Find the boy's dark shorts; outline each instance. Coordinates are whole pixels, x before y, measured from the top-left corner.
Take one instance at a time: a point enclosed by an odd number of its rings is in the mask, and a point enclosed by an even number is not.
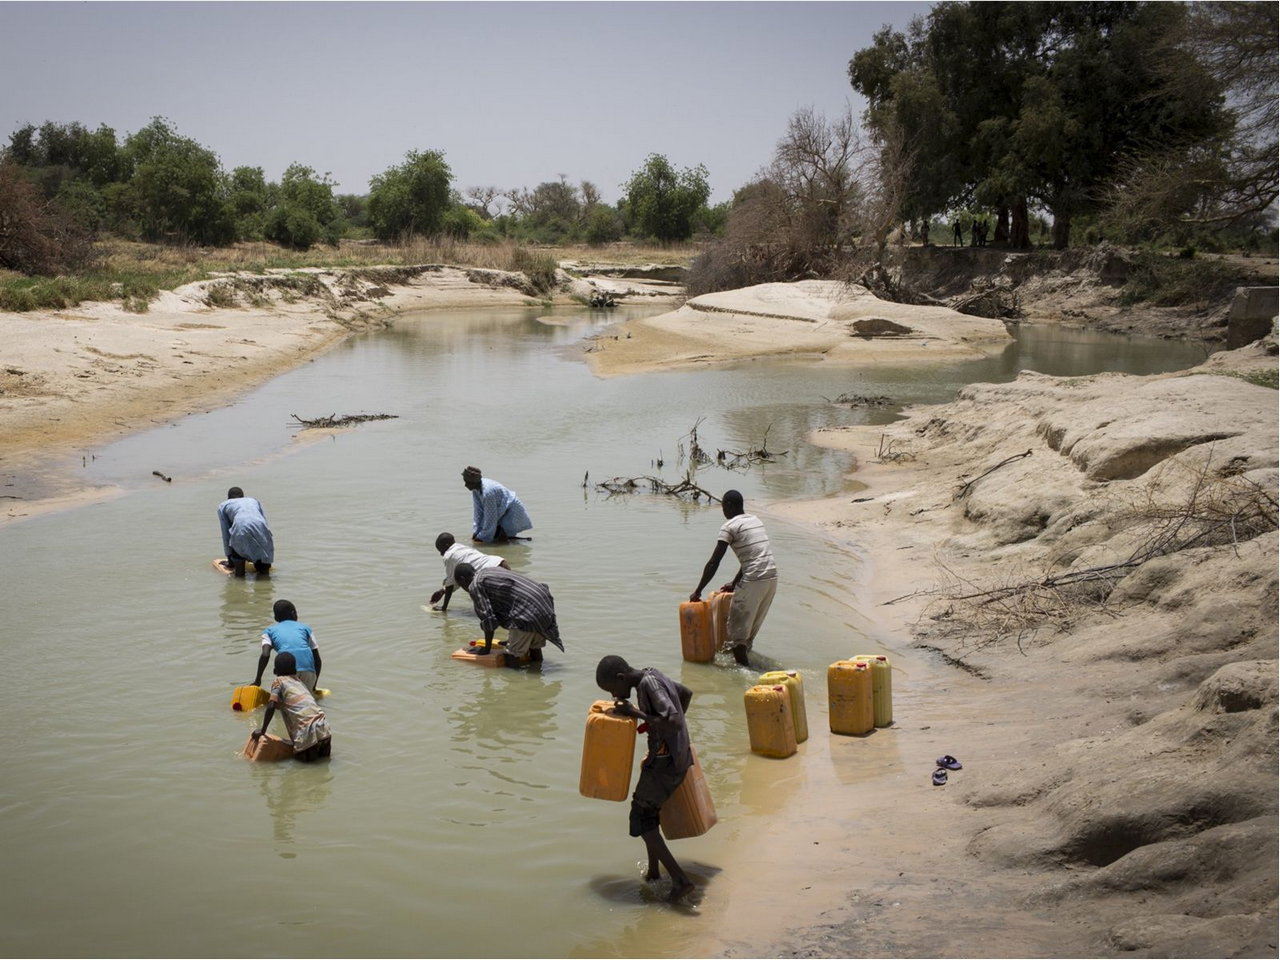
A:
[[[659,827],[661,808],[683,781],[687,771],[675,772],[673,758],[669,756],[660,756],[649,759],[642,764],[640,777],[633,793],[630,814],[630,836],[637,837]]]

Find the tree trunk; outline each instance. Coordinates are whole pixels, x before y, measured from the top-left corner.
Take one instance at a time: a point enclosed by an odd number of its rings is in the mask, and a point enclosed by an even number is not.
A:
[[[994,242],[999,243],[1006,242],[1010,239],[1009,218],[1010,211],[1008,205],[1002,205],[998,207],[997,219],[994,236]]]
[[[1029,219],[1027,205],[1025,198],[1020,198],[1014,202],[1011,212],[1012,216],[1010,235],[1010,247],[1017,249],[1027,249],[1031,247],[1029,236]]]
[[[1070,229],[1070,215],[1065,212],[1053,211],[1054,220],[1051,229],[1052,245],[1053,249],[1061,250],[1068,248]]]

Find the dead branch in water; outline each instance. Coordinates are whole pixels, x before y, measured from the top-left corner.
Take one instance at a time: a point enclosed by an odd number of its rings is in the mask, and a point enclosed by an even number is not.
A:
[[[696,502],[704,498],[710,503],[720,503],[720,498],[694,483],[690,471],[682,480],[673,484],[652,476],[633,477],[629,478],[617,477],[595,484],[595,488],[612,495],[642,492],[647,488],[649,492],[682,498],[686,497]]]
[[[295,414],[290,415],[296,423],[288,426],[300,426],[305,429],[344,427],[366,422],[398,418],[398,415],[384,414],[376,414],[346,415],[338,418],[335,413],[325,417],[310,419],[302,418]]]
[[[788,451],[779,452],[772,452],[767,450],[767,436],[772,424],[765,431],[759,449],[742,452],[721,449],[717,451],[716,462],[720,465],[730,469],[750,466],[757,463],[770,463],[775,462],[775,457],[787,455]]]
[[[852,407],[884,407],[896,405],[897,401],[887,396],[873,396],[850,393],[845,392],[833,399],[822,395],[823,400],[829,403],[845,405]]]
[[[677,448],[678,454],[678,462],[682,463],[687,459],[692,467],[706,464],[711,462],[711,457],[700,445],[698,439],[698,427],[704,421],[705,417],[699,417],[686,435],[680,438]],[[687,439],[688,447],[687,452],[684,444]]]

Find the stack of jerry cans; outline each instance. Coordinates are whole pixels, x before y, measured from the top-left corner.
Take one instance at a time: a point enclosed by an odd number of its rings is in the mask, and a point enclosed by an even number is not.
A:
[[[728,617],[733,595],[732,593],[717,590],[710,596],[709,600],[712,624],[713,650],[718,651],[725,649],[729,641],[728,630]]]
[[[796,744],[804,743],[808,738],[807,716],[802,678],[798,671],[789,670],[787,671],[772,671],[762,674],[757,681],[759,684],[776,685],[781,684],[788,688]]]
[[[772,685],[758,684],[745,691],[744,698],[751,751],[767,757],[786,758],[797,752],[797,745],[790,696],[787,686],[780,684]]]
[[[868,662],[872,669],[874,724],[877,728],[886,727],[892,724],[893,720],[891,666],[886,655],[859,655],[852,658],[856,662]]]
[[[831,733],[850,735],[861,735],[874,730],[874,714],[872,668],[869,663],[850,660],[841,660],[830,665],[828,669],[829,721]]]
[[[592,705],[587,716],[581,765],[579,791],[585,797],[621,801],[628,798],[632,772],[636,739],[636,718],[616,715],[612,712],[613,700],[597,700]]]
[[[714,659],[715,649],[710,604],[706,601],[683,601],[679,607],[679,616],[683,659],[692,662],[710,662]]]
[[[660,809],[660,827],[666,840],[674,840],[700,836],[710,830],[717,822],[716,811],[696,752],[691,746],[692,764],[681,784]]]

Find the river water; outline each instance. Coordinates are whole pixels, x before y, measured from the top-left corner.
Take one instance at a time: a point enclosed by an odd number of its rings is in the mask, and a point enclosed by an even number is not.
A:
[[[0,527],[8,691],[0,703],[0,845],[9,868],[0,910],[0,951],[9,956],[677,956],[712,950],[703,911],[662,907],[637,878],[642,844],[626,836],[627,804],[584,799],[576,793],[582,733],[598,658],[608,652],[663,669],[696,691],[689,720],[722,821],[712,832],[674,847],[703,887],[704,912],[749,844],[755,818],[778,816],[805,763],[833,763],[826,748],[824,670],[835,658],[885,651],[896,659],[896,712],[906,717],[939,668],[869,628],[855,601],[862,559],[769,515],[768,502],[847,490],[851,459],[804,442],[813,427],[892,419],[893,409],[853,410],[823,400],[850,392],[912,402],[945,401],[965,382],[1011,379],[1023,367],[1072,376],[1109,368],[1144,374],[1198,363],[1200,347],[1028,326],[1000,357],[925,371],[857,372],[810,362],[755,362],[717,370],[596,380],[581,361],[577,341],[602,320],[568,310],[545,323],[534,309],[404,316],[391,331],[357,337],[226,407],[95,450],[83,480],[119,490],[116,497]],[[718,509],[646,495],[607,497],[592,485],[611,476],[681,476],[680,439],[697,422],[703,448],[778,451],[777,462],[739,473],[708,465],[696,480],[716,493],[737,486],[769,524],[782,581],[757,651],[806,675],[812,737],[791,769],[749,754],[741,702],[755,672],[681,662],[675,606],[694,587],[722,520]],[[567,653],[550,649],[542,672],[489,671],[452,661],[448,654],[478,633],[464,593],[445,617],[421,609],[442,575],[435,534],[469,532],[470,500],[459,474],[471,462],[520,493],[535,523],[532,542],[496,548],[514,567],[552,585]],[[230,712],[232,685],[252,680],[259,635],[277,598],[292,599],[321,645],[334,745],[330,763],[251,765],[236,755],[257,716]],[[228,580],[209,568],[221,549],[214,509],[232,483],[263,501],[277,540],[277,567],[270,579]],[[289,415],[397,414],[329,437],[295,437]]]

